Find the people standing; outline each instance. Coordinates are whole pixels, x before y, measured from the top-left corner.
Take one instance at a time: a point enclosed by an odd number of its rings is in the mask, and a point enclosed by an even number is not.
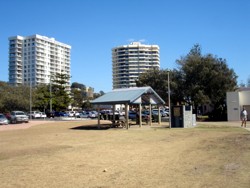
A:
[[[241,127],[244,127],[242,126],[246,127],[247,115],[248,115],[246,110],[244,107],[241,113],[241,118],[242,122]]]

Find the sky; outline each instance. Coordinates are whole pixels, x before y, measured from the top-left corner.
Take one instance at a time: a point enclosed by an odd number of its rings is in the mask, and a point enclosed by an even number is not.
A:
[[[17,35],[24,36],[28,36],[36,34],[53,38],[60,42],[67,44],[71,46],[71,82],[77,82],[93,88],[96,93],[101,91],[108,92],[112,90],[112,48],[123,45],[127,45],[134,41],[139,41],[144,44],[155,45],[159,45],[160,49],[160,65],[161,69],[173,69],[177,68],[176,60],[186,55],[195,44],[200,44],[203,56],[209,53],[226,60],[229,69],[233,69],[238,77],[238,83],[246,83],[248,78],[250,78],[250,0],[150,0],[10,0],[1,0],[0,7],[0,81],[8,81],[8,37]]]

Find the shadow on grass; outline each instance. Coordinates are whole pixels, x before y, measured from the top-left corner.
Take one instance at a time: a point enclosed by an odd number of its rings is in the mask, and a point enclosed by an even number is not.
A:
[[[71,128],[69,129],[76,130],[107,130],[111,128],[110,125],[101,124],[99,128],[98,125],[84,125]]]

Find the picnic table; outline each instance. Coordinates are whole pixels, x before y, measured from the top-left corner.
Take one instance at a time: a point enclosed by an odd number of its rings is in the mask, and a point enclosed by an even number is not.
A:
[[[126,120],[124,116],[119,115],[115,115],[115,119],[114,120],[112,115],[110,115],[110,120],[112,123],[111,127],[120,127],[125,128],[126,124],[125,125]]]

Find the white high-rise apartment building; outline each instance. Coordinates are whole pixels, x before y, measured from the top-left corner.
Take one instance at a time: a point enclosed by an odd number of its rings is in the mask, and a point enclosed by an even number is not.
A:
[[[142,44],[139,42],[132,42],[131,44],[122,46],[116,47],[112,49],[112,65],[113,85],[113,89],[123,88],[136,87],[136,81],[141,73],[153,68],[160,68],[160,64],[159,47],[158,45],[148,45]]]
[[[35,86],[41,84],[49,84],[51,77],[57,73],[64,74],[68,75],[70,78],[70,54],[71,46],[57,41],[53,38],[49,38],[44,36],[36,35],[35,35],[25,37],[21,36],[17,36],[9,37],[9,84],[14,85],[25,84]],[[70,84],[70,80],[68,80],[67,86],[71,85]]]

